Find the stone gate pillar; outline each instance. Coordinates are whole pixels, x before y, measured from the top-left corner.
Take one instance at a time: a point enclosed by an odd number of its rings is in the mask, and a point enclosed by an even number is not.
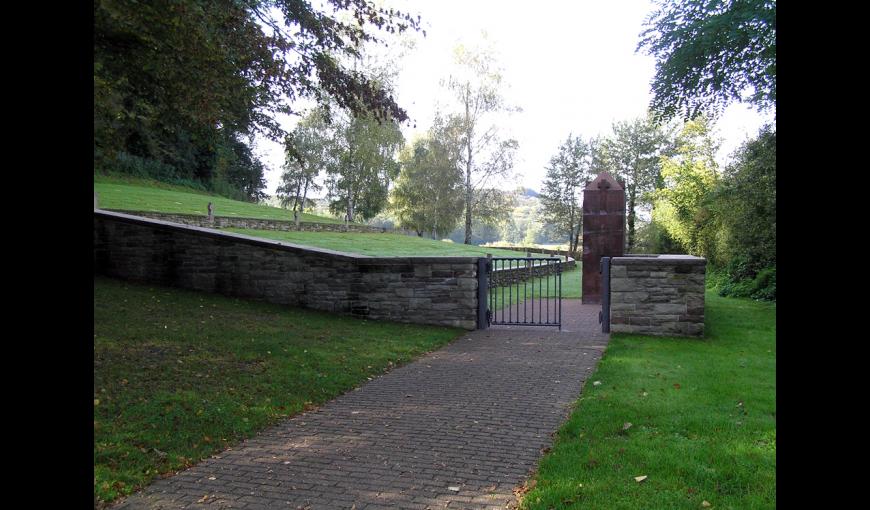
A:
[[[583,265],[582,274],[582,304],[599,304],[601,300],[601,277],[599,270],[601,257],[618,257],[624,255],[625,237],[625,192],[621,185],[608,173],[600,173],[594,180],[586,185],[583,192],[583,219],[582,242],[583,251],[582,258]]]

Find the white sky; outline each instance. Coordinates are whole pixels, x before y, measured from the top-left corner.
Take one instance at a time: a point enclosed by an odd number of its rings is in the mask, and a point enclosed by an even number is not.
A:
[[[514,169],[520,176],[513,182],[505,182],[499,187],[512,188],[521,185],[540,191],[545,174],[545,166],[561,142],[571,134],[587,137],[609,134],[613,123],[644,115],[651,98],[650,84],[655,68],[654,58],[635,52],[644,20],[654,7],[648,0],[539,0],[533,3],[526,0],[391,0],[385,2],[403,11],[421,15],[427,36],[415,35],[416,45],[400,63],[396,94],[398,102],[410,115],[412,121],[402,128],[407,140],[429,128],[440,96],[443,105],[447,96],[439,82],[449,75],[454,47],[460,42],[473,46],[480,41],[483,32],[496,49],[506,86],[503,91],[508,102],[521,108],[523,112],[512,114],[501,127],[503,133],[518,139],[519,147]],[[728,108],[716,124],[717,133],[723,140],[718,160],[722,165],[734,149],[754,134],[765,121],[772,121],[772,114],[760,115],[748,106],[736,104]],[[260,140],[257,150],[267,165],[267,193],[273,194],[279,183],[284,154],[279,145]],[[292,128],[292,120],[284,128]]]

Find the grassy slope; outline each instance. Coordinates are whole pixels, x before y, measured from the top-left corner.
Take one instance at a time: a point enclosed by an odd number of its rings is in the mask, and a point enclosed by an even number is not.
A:
[[[104,502],[132,492],[160,474],[177,471],[236,443],[284,417],[329,400],[379,374],[445,344],[463,332],[457,329],[368,321],[209,294],[134,284],[94,277],[94,443],[95,495]]]
[[[207,203],[213,202],[216,216],[239,217],[293,221],[292,212],[284,209],[233,200],[192,189],[129,178],[105,177],[94,176],[94,190],[99,194],[99,207],[107,209],[207,215]],[[312,215],[306,213],[301,216],[301,222],[342,223],[337,219]]]
[[[574,412],[559,432],[553,450],[543,458],[531,491],[524,498],[523,509],[635,509],[640,508],[699,509],[705,500],[715,509],[774,508],[776,501],[776,380],[775,304],[718,297],[707,293],[707,338],[703,340],[660,338],[615,334],[596,372],[590,378]],[[639,484],[633,477],[645,475],[649,477]],[[623,432],[624,423],[633,424]]]
[[[496,256],[511,257],[524,256],[521,252],[439,241],[414,236],[386,233],[376,233],[370,234],[330,232],[291,232],[239,229],[230,228],[224,230],[303,245],[329,249],[337,251],[373,256],[463,256],[484,257],[488,252]],[[536,257],[544,255],[532,255]]]

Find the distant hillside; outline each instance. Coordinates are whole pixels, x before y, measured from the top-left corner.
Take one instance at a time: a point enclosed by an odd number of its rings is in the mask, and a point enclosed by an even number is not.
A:
[[[522,196],[534,198],[539,198],[540,194],[534,190],[529,188],[521,188],[521,192]]]

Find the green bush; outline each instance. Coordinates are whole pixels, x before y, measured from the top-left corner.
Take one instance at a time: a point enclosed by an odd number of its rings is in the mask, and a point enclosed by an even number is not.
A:
[[[739,263],[724,270],[709,270],[707,276],[707,288],[716,292],[721,296],[730,297],[747,298],[770,301],[776,301],[776,267],[774,266],[763,269],[753,276],[747,273],[744,267]]]
[[[167,182],[179,178],[175,167],[150,158],[144,158],[124,152],[119,152],[116,157],[114,166],[114,170],[126,174],[141,178],[148,178],[160,181]]]

